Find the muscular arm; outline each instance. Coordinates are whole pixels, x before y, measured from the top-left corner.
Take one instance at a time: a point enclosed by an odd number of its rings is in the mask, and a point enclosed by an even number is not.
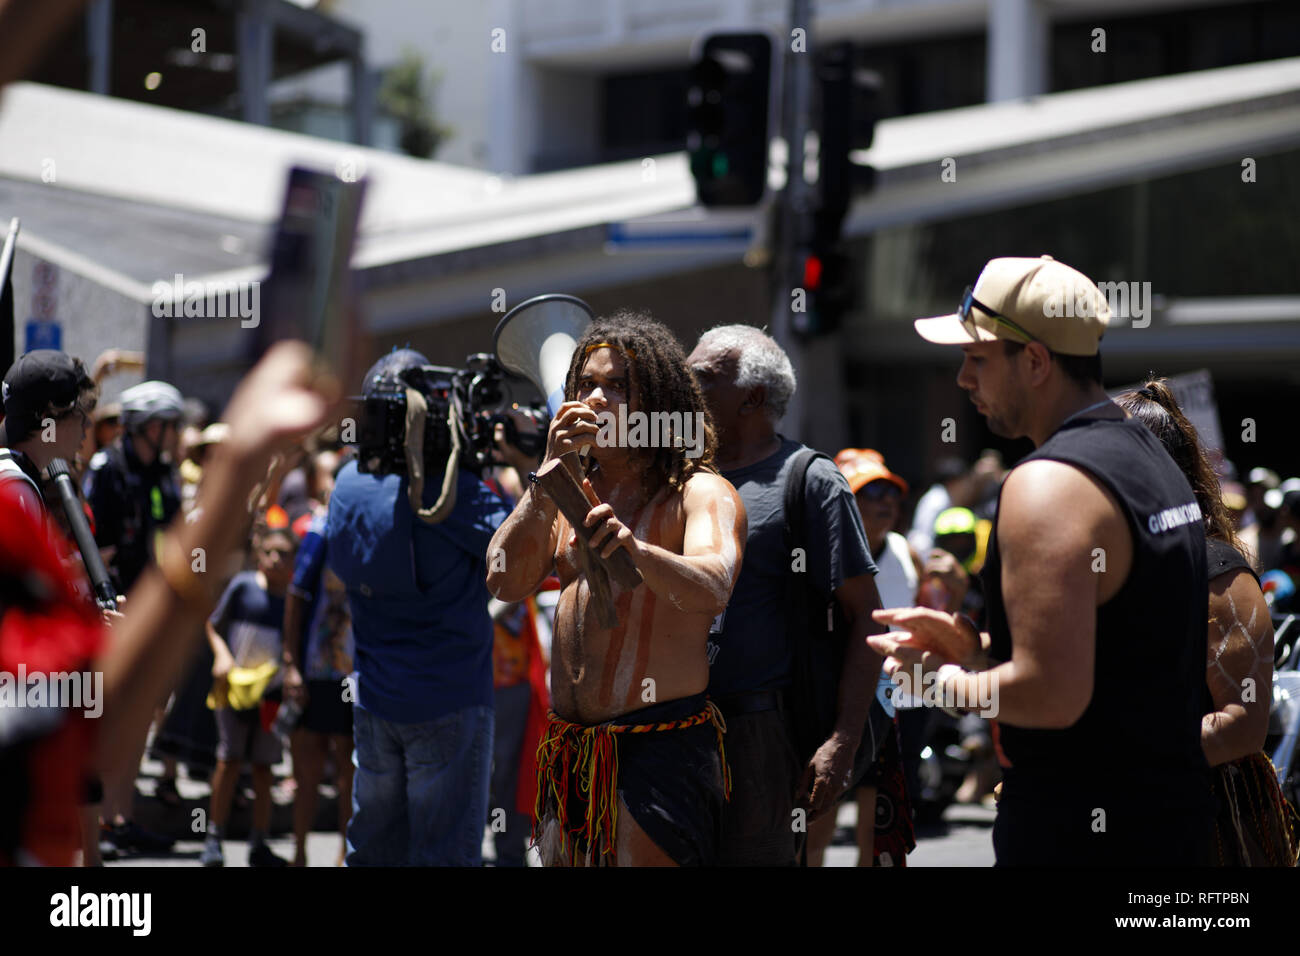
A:
[[[1201,737],[1203,751],[1211,766],[1217,766],[1260,750],[1266,737],[1272,693],[1273,630],[1267,603],[1256,581],[1245,569],[1240,568],[1214,578],[1210,583],[1207,681],[1216,709],[1203,717]],[[1252,695],[1245,694],[1246,679],[1253,681]]]
[[[679,555],[658,546],[638,541],[629,531],[620,538],[630,550],[647,586],[657,594],[667,598],[678,610],[716,615],[725,609],[740,571],[744,542],[747,535],[747,518],[742,500],[729,482],[717,475],[701,473],[689,478],[683,493],[685,520],[683,553]]]
[[[530,488],[511,514],[492,536],[486,557],[488,566],[487,585],[492,596],[508,603],[520,602],[536,591],[553,568],[558,536],[558,508],[551,499],[538,489]]]
[[[1094,681],[1096,607],[1117,592],[1126,577],[1132,560],[1132,541],[1126,523],[1107,493],[1087,474],[1063,463],[1040,460],[1016,468],[1006,480],[996,533],[1003,562],[1002,589],[1009,627],[1014,641],[1012,660],[993,668],[998,718],[1016,726],[1059,729],[1069,727],[1080,718],[1091,700]],[[973,674],[951,679],[971,701],[979,698],[979,687]],[[1094,549],[1104,549],[1108,572],[1093,572]]]

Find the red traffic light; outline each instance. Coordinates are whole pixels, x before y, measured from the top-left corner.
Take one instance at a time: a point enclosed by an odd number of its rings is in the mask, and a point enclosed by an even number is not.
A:
[[[803,288],[809,292],[815,292],[820,288],[823,270],[822,260],[816,255],[810,255],[805,259],[803,273]]]

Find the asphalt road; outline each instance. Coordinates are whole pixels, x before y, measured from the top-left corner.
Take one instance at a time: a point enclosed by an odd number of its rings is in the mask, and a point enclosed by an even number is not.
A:
[[[917,828],[917,847],[908,858],[908,866],[984,867],[993,865],[991,832],[995,811],[979,806],[950,806],[941,824]],[[147,760],[137,783],[137,814],[139,822],[153,830],[189,837],[197,809],[206,811],[209,791],[206,783],[188,780],[182,775],[177,788],[186,802],[183,808],[167,809],[151,798],[160,765]],[[333,788],[325,787],[319,802],[315,828],[307,841],[308,866],[336,866],[341,844],[338,833],[329,829],[337,808]],[[825,867],[856,866],[858,853],[854,841],[856,803],[849,801],[839,807],[836,835],[826,853]],[[203,838],[196,835],[194,839],[181,838],[167,856],[137,857],[107,862],[106,866],[197,866]],[[287,859],[292,857],[293,843],[291,832],[291,791],[281,784],[273,793],[273,833],[280,833],[267,841],[274,852]],[[230,824],[233,839],[222,841],[226,867],[247,866],[247,843],[242,830],[247,826],[249,811],[235,811]],[[495,858],[490,834],[485,830],[483,850],[485,863]],[[290,771],[287,760],[276,768],[278,778]],[[530,855],[530,864],[539,865],[534,850]]]
[[[907,859],[908,867],[991,867],[994,862],[991,834],[995,811],[981,806],[951,806],[945,813],[942,823],[916,827],[917,846]],[[840,805],[837,821],[837,832],[825,855],[824,866],[857,866],[858,854],[854,840],[857,812],[856,802],[850,801]]]

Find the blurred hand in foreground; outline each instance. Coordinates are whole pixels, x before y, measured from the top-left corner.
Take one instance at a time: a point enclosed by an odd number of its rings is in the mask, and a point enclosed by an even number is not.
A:
[[[287,451],[294,443],[324,423],[342,398],[338,379],[318,365],[310,348],[305,343],[289,341],[274,345],[240,383],[226,409],[224,420],[229,426],[229,438],[217,448],[251,470],[259,466],[263,474],[273,454]]]

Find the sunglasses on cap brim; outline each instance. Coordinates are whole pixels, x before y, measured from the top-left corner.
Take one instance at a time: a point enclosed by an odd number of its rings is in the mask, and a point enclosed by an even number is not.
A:
[[[1009,329],[1027,343],[1037,340],[1018,325],[975,299],[972,286],[967,286],[957,311],[961,324],[974,342],[985,341],[978,335],[978,327],[971,310],[977,308],[996,323]]]

